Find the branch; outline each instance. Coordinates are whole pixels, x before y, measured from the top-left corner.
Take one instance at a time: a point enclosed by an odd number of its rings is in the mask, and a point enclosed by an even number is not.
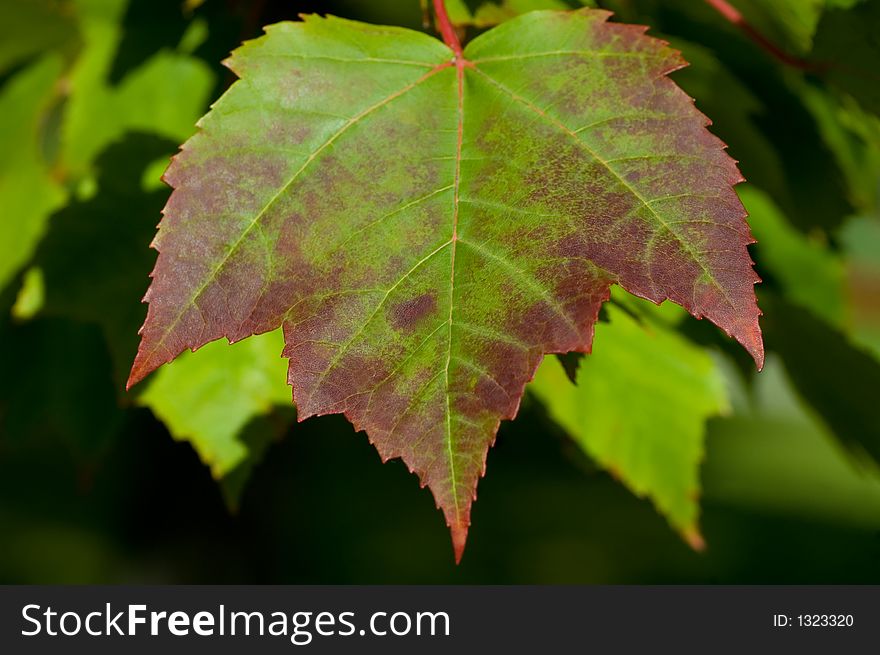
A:
[[[800,70],[808,71],[818,69],[816,65],[811,62],[789,54],[777,46],[746,21],[740,12],[725,0],[704,0],[707,4],[717,11],[722,17],[735,26],[760,47],[769,54],[782,63]]]
[[[457,34],[450,20],[446,10],[444,0],[433,0],[434,9],[437,19],[439,29],[444,41],[453,51],[457,57],[461,57],[463,53],[461,43]]]

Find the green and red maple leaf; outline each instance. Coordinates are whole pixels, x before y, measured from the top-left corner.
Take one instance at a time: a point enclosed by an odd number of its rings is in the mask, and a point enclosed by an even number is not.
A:
[[[266,35],[237,49],[228,64],[240,78],[200,122],[200,130],[174,159],[164,178],[174,189],[154,244],[160,253],[146,299],[150,306],[129,385],[184,351],[223,337],[235,341],[283,326],[291,385],[300,418],[341,412],[375,444],[383,459],[400,457],[431,490],[450,527],[457,558],[464,548],[475,491],[501,420],[514,418],[525,386],[546,353],[589,352],[599,310],[613,284],[658,303],[670,298],[698,317],[706,317],[740,342],[761,365],[763,354],[745,212],[732,187],[743,179],[719,140],[706,129],[709,122],[666,74],[686,65],[678,53],[640,27],[607,22],[608,12],[536,12],[516,18],[474,39],[463,51],[416,31],[313,16],[268,27]]]

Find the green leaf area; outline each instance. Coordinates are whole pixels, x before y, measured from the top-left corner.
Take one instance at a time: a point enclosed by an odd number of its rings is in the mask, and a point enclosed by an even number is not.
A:
[[[549,416],[562,426],[588,454],[638,495],[648,496],[691,545],[700,549],[702,542],[698,526],[699,472],[704,453],[705,421],[729,409],[724,380],[713,358],[704,351],[659,322],[616,306],[608,306],[609,322],[597,324],[595,352],[582,360],[575,385],[569,382],[561,365],[555,358],[548,358],[540,368],[530,388],[546,406]]]

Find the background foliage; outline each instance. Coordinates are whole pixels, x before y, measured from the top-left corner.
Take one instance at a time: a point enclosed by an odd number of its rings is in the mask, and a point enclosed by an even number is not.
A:
[[[170,156],[233,78],[219,63],[240,41],[260,35],[260,26],[310,10],[421,29],[418,1],[89,0],[0,0],[0,192],[0,580],[7,582],[880,582],[880,411],[880,192],[879,3],[873,0],[742,0],[735,3],[750,22],[796,61],[781,63],[705,4],[691,0],[612,0],[595,3],[672,41],[692,66],[673,75],[707,115],[750,181],[738,188],[759,243],[754,249],[769,358],[762,374],[718,330],[673,308],[615,296],[597,329],[594,354],[582,360],[547,358],[515,422],[503,424],[481,491],[468,551],[460,568],[453,568],[445,529],[429,496],[398,461],[382,466],[373,448],[338,415],[296,424],[277,334],[208,346],[164,368],[130,394],[122,390],[146,308],[139,303],[156,255],[148,247],[169,191],[158,180]],[[469,35],[527,9],[567,5],[560,0],[507,0],[494,3],[448,2],[453,17]]]

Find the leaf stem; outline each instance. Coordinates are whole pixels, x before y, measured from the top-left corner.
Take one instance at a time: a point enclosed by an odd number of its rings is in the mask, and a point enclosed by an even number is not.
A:
[[[457,58],[461,58],[463,52],[460,40],[450,20],[446,10],[444,0],[433,0],[434,9],[437,19],[438,27],[444,41],[453,51]]]
[[[729,22],[736,27],[755,43],[769,54],[782,63],[804,71],[814,70],[818,67],[810,62],[787,53],[771,41],[749,23],[745,19],[739,11],[726,0],[705,0],[705,2]]]

